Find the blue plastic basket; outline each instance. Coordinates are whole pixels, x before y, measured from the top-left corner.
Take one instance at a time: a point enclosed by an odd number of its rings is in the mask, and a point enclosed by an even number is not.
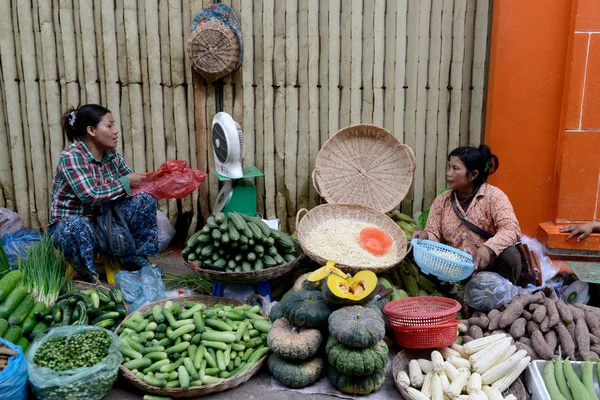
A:
[[[429,240],[423,240],[419,243],[417,239],[413,239],[412,243],[414,250],[413,252],[416,263],[425,274],[431,274],[443,281],[461,281],[469,277],[474,272],[474,266],[471,255],[452,247]],[[454,254],[460,260],[455,260],[445,257],[437,252],[448,252]]]

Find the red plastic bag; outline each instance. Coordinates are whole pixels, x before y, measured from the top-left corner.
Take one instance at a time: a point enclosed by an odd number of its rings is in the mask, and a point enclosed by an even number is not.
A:
[[[142,173],[146,178],[141,184],[132,189],[132,194],[135,195],[141,192],[146,192],[156,199],[181,199],[186,197],[199,187],[206,177],[206,173],[199,170],[191,169],[185,160],[168,160],[160,166],[156,172]]]

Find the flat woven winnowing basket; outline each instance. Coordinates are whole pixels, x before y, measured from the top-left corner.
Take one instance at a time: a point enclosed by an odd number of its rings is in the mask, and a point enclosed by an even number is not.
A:
[[[218,21],[213,21],[198,25],[191,34],[188,43],[188,53],[193,69],[203,76],[208,82],[214,81],[228,74],[234,70],[240,58],[240,44],[234,32],[222,23]]]
[[[312,176],[313,184],[319,195],[331,204],[356,204],[372,208],[381,212],[387,212],[399,204],[407,194],[412,184],[415,167],[415,157],[412,149],[395,138],[393,134],[381,127],[365,124],[360,124],[341,129],[324,144],[317,156]]]

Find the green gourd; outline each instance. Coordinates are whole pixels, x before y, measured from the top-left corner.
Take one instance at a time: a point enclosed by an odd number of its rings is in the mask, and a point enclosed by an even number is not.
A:
[[[318,380],[324,369],[324,360],[319,357],[304,361],[302,360],[287,360],[275,354],[271,354],[268,360],[268,366],[269,370],[275,379],[285,386],[293,388],[299,388],[308,386]]]
[[[342,308],[333,312],[329,317],[328,322],[330,334],[341,343],[346,346],[362,348],[373,346],[384,338],[385,334],[385,326],[383,318],[374,310],[360,306],[351,306]]]
[[[322,334],[318,329],[312,328],[301,328],[293,326],[287,319],[282,318],[275,321],[271,327],[267,337],[267,344],[270,350],[276,354],[286,359],[304,360],[315,355],[319,348],[322,342]]]
[[[326,346],[326,351],[329,363],[341,373],[345,375],[356,376],[366,376],[371,375],[377,370],[385,367],[388,357],[388,348],[385,342],[381,340],[373,346],[365,348],[354,348],[344,345],[339,342],[332,336],[330,336]]]
[[[287,293],[281,301],[282,312],[285,317],[293,324],[300,327],[317,327],[326,325],[329,316],[333,310],[329,306],[323,299],[323,295],[321,291],[303,291],[295,293]]]
[[[385,366],[374,371],[375,372],[371,375],[363,377],[350,376],[342,374],[333,367],[329,366],[328,369],[328,378],[332,386],[343,392],[354,396],[359,395],[365,395],[377,391],[382,385],[385,379],[386,374],[386,370]]]

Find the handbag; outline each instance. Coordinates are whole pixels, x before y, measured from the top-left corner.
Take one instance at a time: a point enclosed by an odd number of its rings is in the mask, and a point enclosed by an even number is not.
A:
[[[134,254],[136,249],[136,245],[134,239],[124,218],[116,207],[107,207],[103,213],[97,218],[95,226],[96,235],[98,242],[101,251],[106,253],[111,256],[115,256],[119,257]]]
[[[520,241],[515,244],[515,247],[521,256],[522,266],[520,276],[517,284],[523,287],[525,287],[530,284],[537,286],[541,286],[542,282],[542,271],[539,259],[535,253],[529,249],[527,245],[520,242]],[[493,235],[461,216],[458,207],[455,193],[451,193],[451,205],[454,212],[464,226],[484,239],[488,240],[493,237]]]

